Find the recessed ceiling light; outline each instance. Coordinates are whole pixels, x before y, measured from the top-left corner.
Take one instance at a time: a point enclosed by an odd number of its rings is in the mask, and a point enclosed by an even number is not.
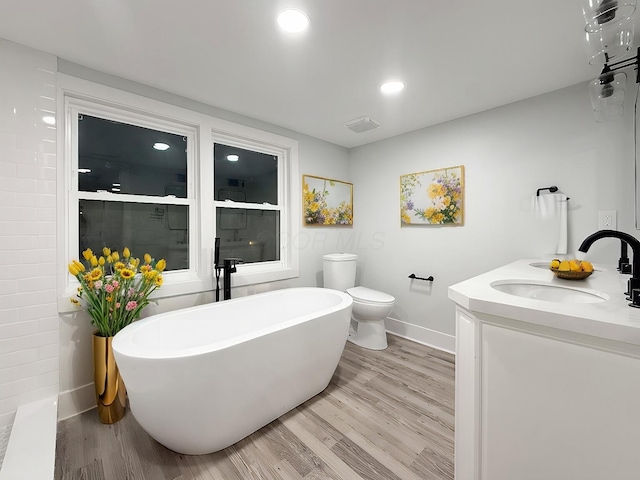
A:
[[[227,155],[227,160],[231,162],[237,162],[239,160],[239,156],[234,154]]]
[[[84,174],[89,173],[91,173],[91,169],[85,168],[79,168],[78,171],[78,173]]]
[[[153,148],[157,150],[164,151],[170,148],[171,147],[167,144],[158,142],[153,145]]]
[[[288,9],[278,13],[277,21],[280,27],[284,30],[291,33],[298,33],[303,31],[309,26],[309,17],[302,11],[294,9]]]
[[[54,116],[44,116],[42,119],[44,123],[48,124],[49,125],[55,125],[56,121]]]
[[[402,81],[393,80],[391,81],[387,81],[380,85],[380,89],[382,93],[387,94],[392,94],[397,93],[403,90],[405,85]]]

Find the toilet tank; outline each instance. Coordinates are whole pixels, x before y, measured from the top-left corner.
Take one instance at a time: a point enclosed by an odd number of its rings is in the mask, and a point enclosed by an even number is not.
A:
[[[345,292],[347,289],[355,286],[356,272],[356,265],[357,255],[346,253],[336,253],[323,255],[323,284],[324,288],[329,288]]]

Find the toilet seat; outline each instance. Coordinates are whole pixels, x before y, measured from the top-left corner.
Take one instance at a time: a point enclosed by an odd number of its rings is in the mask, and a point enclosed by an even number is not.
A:
[[[347,289],[347,293],[353,298],[353,300],[363,304],[378,305],[393,305],[395,302],[395,298],[389,294],[361,286],[360,286]]]

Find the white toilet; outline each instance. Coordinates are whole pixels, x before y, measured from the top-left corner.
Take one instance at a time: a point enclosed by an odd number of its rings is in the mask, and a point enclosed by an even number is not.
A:
[[[375,350],[382,350],[387,348],[387,341],[384,320],[391,312],[396,299],[391,295],[361,286],[355,287],[357,254],[336,253],[323,256],[324,287],[342,291],[347,293],[353,298],[351,327],[348,340],[362,347]]]

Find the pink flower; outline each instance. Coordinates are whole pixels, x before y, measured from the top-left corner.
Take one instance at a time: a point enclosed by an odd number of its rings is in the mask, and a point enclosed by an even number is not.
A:
[[[120,308],[121,305],[120,302],[116,302],[116,308]]]
[[[110,284],[108,284],[105,286],[105,290],[109,293],[112,293],[114,289],[114,285]]]
[[[116,280],[115,279],[112,283],[114,288],[118,288],[119,286],[119,282]]]
[[[133,296],[134,295],[136,291],[135,288],[131,287],[130,287],[128,292],[129,296]]]
[[[128,311],[130,311],[134,310],[137,306],[137,302],[135,301],[129,301],[126,305],[125,309]]]
[[[98,280],[94,282],[94,287],[96,290],[100,290],[102,288],[103,282],[100,280]]]

